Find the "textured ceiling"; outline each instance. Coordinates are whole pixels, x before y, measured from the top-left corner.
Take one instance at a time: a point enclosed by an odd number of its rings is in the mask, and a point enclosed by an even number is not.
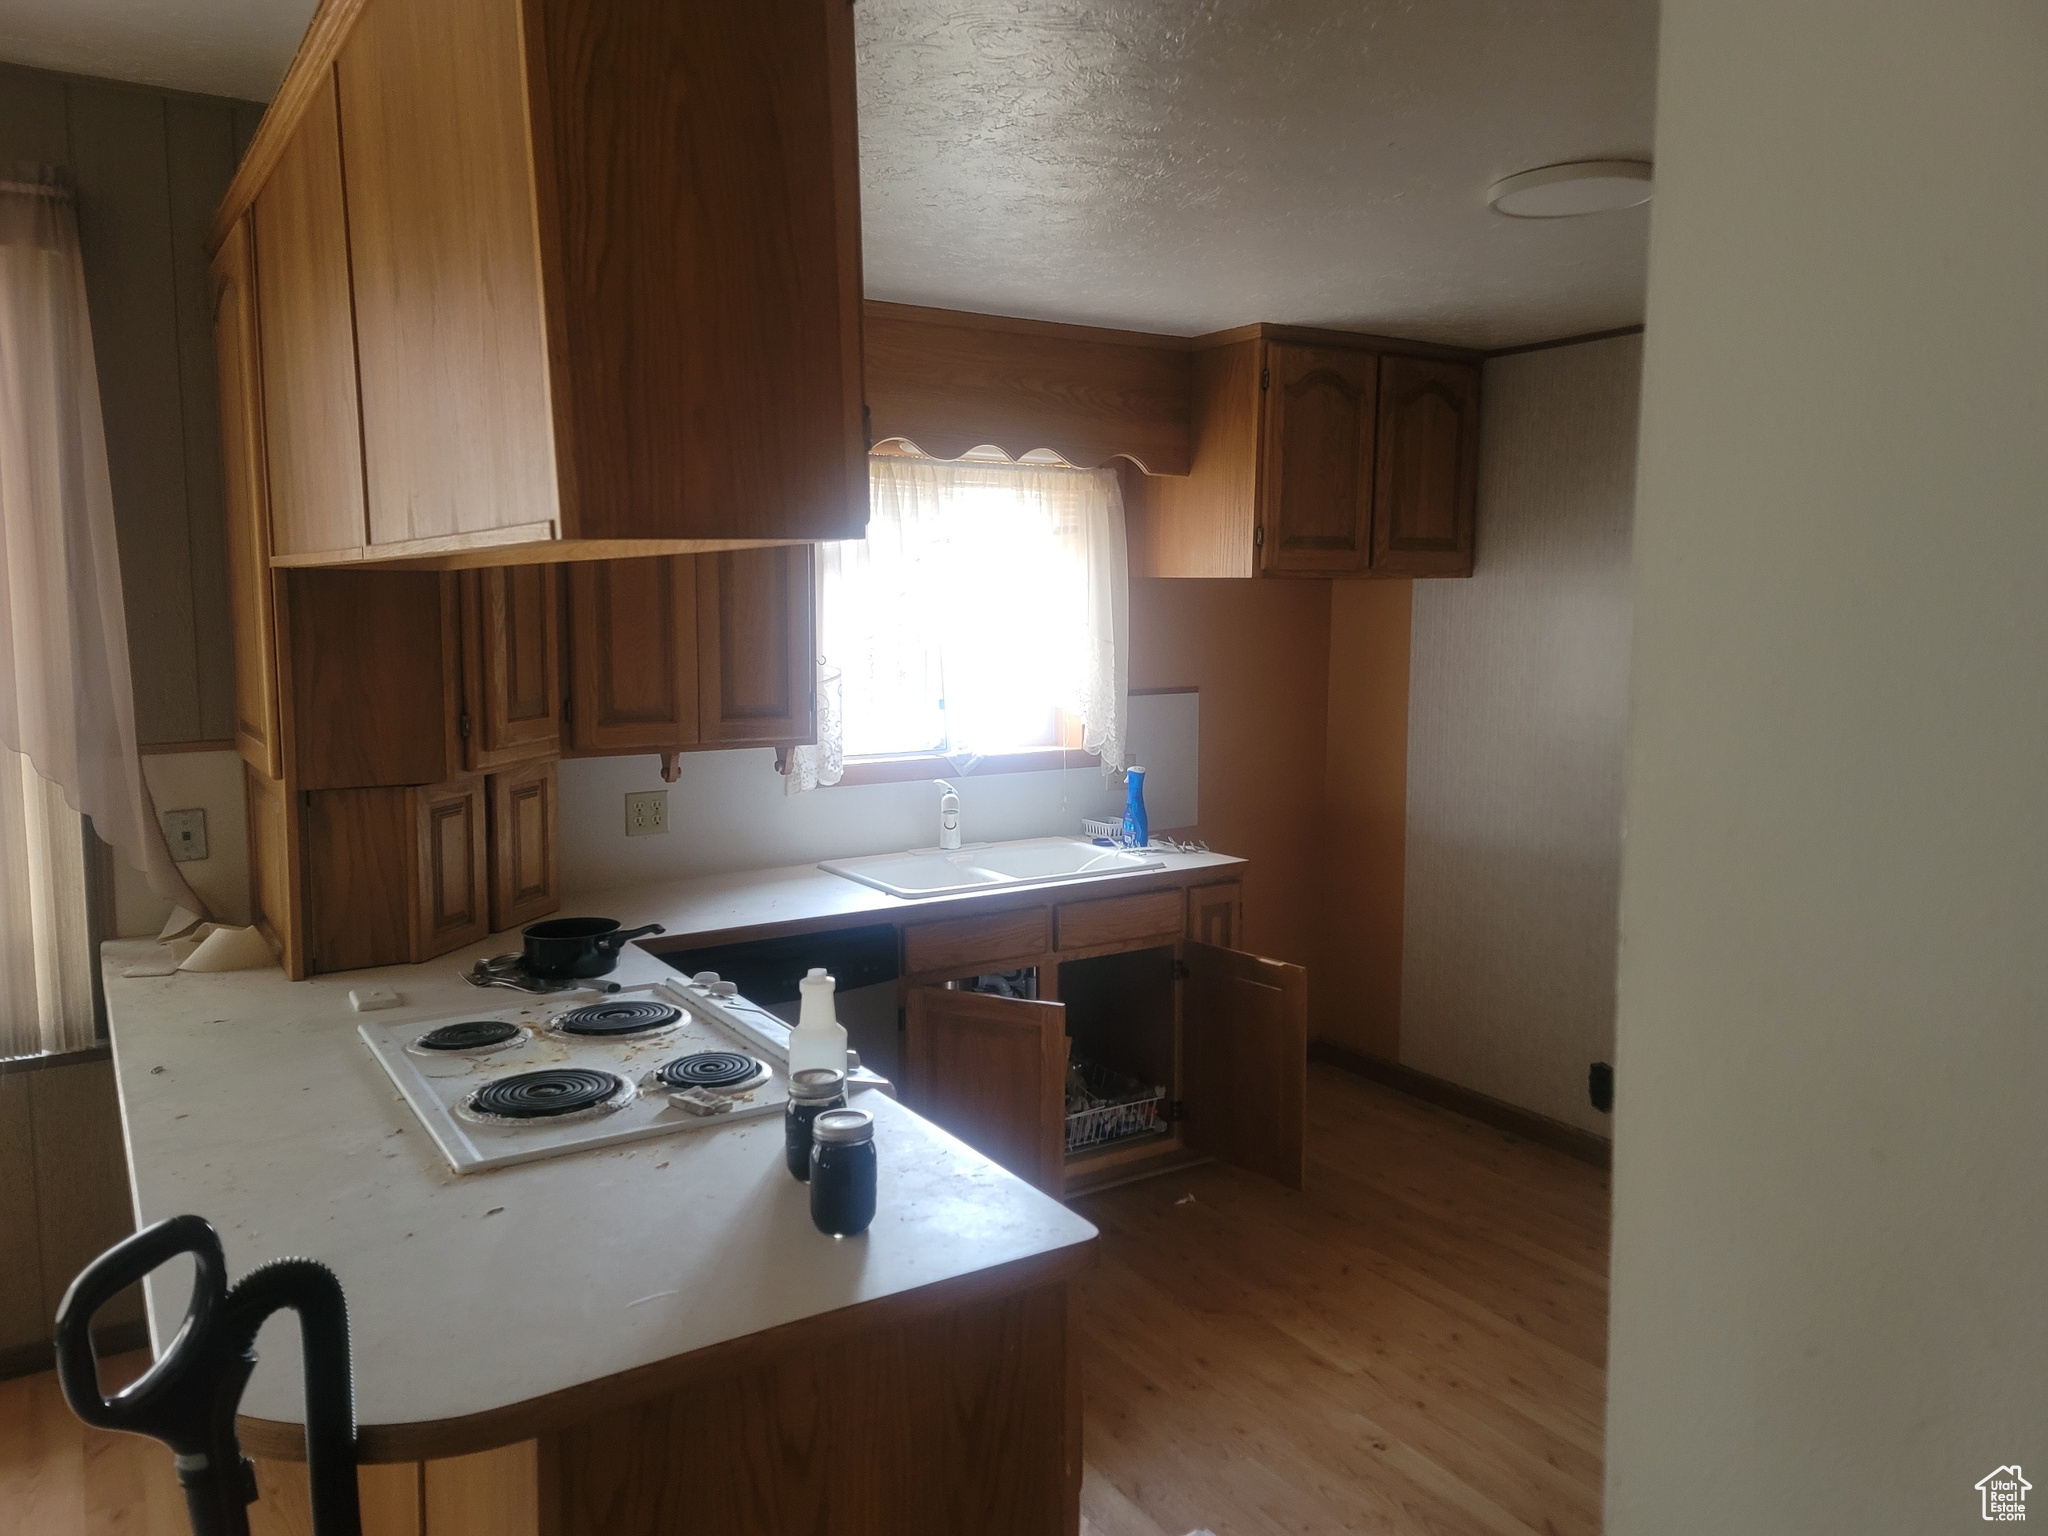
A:
[[[857,5],[868,292],[876,298],[1192,334],[1257,320],[1385,330],[1413,337],[1495,347],[1635,323],[1642,318],[1648,209],[1558,221],[1513,221],[1490,212],[1483,193],[1501,175],[1570,158],[1650,156],[1655,66],[1655,0],[863,0]]]
[[[1557,221],[1513,221],[1490,213],[1483,192],[1500,175],[1569,158],[1649,156],[1654,88],[1656,0],[861,0],[857,5],[867,286],[873,298],[1192,334],[1258,319],[1366,329],[1494,347],[1629,324],[1641,320],[1648,210]],[[271,94],[311,10],[311,0],[0,0],[0,56],[23,63],[258,100]]]

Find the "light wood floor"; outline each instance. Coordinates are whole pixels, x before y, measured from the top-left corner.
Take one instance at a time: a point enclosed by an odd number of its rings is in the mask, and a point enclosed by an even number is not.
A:
[[[1102,1229],[1102,1264],[1081,1288],[1086,1394],[1084,1529],[1093,1536],[1269,1536],[1273,1533],[1579,1533],[1599,1530],[1606,1295],[1607,1177],[1595,1170],[1330,1068],[1311,1069],[1308,1187],[1298,1194],[1230,1170],[1209,1166],[1088,1197],[1077,1206]],[[69,1536],[184,1531],[182,1508],[152,1442],[85,1429],[46,1374],[0,1384],[0,1531]],[[140,1355],[110,1362],[110,1386],[142,1367]]]
[[[1609,1193],[1607,1174],[1329,1067],[1311,1068],[1307,1184],[1299,1193],[1217,1166],[1128,1186],[1076,1202],[1102,1232],[1100,1268],[1080,1287],[1086,1386],[1084,1528],[1098,1536],[1177,1536],[1201,1528],[1222,1536],[1286,1533],[1580,1533],[1600,1530]]]

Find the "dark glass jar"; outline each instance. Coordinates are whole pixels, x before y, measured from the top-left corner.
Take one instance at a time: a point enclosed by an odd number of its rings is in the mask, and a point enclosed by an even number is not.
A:
[[[785,1144],[786,1164],[793,1177],[803,1183],[811,1178],[812,1124],[821,1112],[845,1106],[845,1073],[836,1069],[813,1068],[800,1070],[792,1075],[785,1113]]]
[[[833,1109],[820,1114],[814,1122],[810,1187],[812,1219],[821,1232],[835,1236],[852,1236],[866,1230],[875,1216],[877,1199],[877,1163],[873,1137],[873,1116],[863,1110]]]

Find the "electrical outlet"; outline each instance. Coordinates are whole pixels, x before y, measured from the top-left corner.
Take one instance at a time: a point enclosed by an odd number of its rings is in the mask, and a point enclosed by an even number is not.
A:
[[[629,793],[625,795],[626,835],[630,837],[665,834],[670,830],[668,815],[668,790]]]
[[[205,809],[194,808],[168,811],[161,814],[162,827],[174,861],[179,862],[205,861],[209,858]]]

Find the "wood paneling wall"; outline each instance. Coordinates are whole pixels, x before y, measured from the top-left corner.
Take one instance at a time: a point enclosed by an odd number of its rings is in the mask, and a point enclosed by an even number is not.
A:
[[[122,564],[139,737],[147,745],[233,738],[233,684],[209,268],[203,242],[209,222],[262,111],[261,105],[69,76],[0,64],[0,174],[29,163],[67,169],[75,186]]]
[[[131,1203],[111,1060],[102,1056],[56,1061],[34,1060],[0,1069],[0,1378],[49,1368],[52,1321],[65,1289],[84,1265],[133,1229]],[[144,1340],[139,1291],[121,1295],[100,1314],[105,1347],[134,1348]]]

